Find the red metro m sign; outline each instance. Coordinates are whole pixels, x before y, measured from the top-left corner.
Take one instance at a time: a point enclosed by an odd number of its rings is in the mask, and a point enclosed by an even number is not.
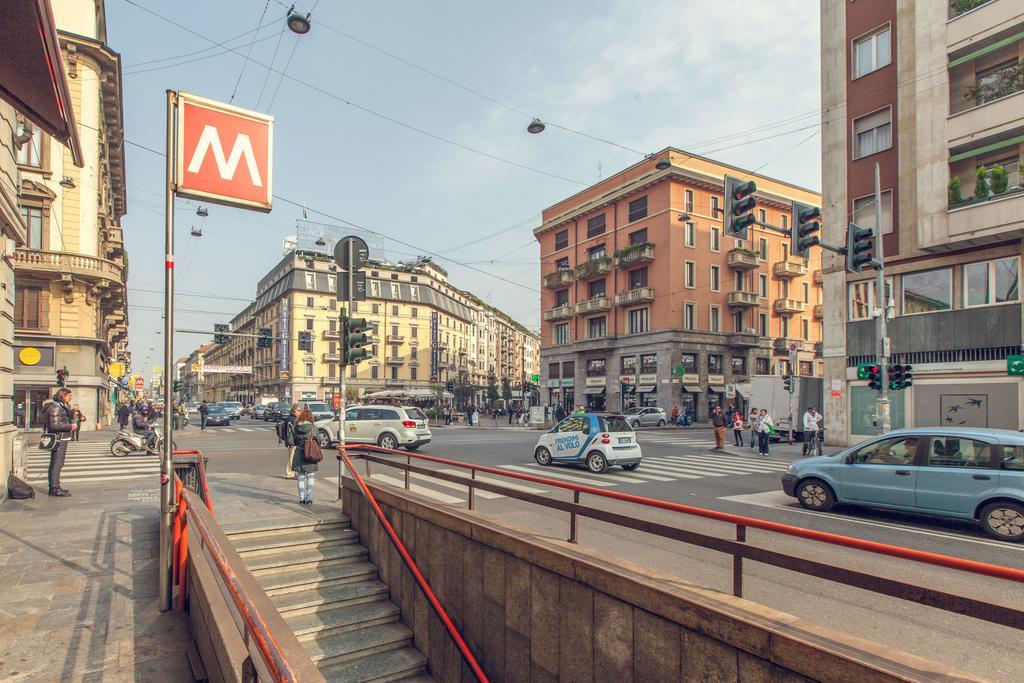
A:
[[[186,93],[178,93],[175,192],[180,196],[267,212],[272,209],[272,147],[273,117]]]

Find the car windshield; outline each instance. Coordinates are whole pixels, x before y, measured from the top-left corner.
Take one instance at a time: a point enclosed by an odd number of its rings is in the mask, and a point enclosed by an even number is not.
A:
[[[326,403],[307,403],[307,408],[312,412],[327,412],[330,410]]]
[[[217,404],[226,408],[230,408],[241,407],[241,403],[237,402],[220,402]]]
[[[602,431],[610,433],[623,432],[633,432],[633,429],[628,421],[623,416],[599,416]]]
[[[415,407],[407,407],[406,412],[409,417],[415,420],[427,420],[426,416],[419,408]]]
[[[208,414],[221,414],[226,412],[223,406],[217,405],[208,406]]]

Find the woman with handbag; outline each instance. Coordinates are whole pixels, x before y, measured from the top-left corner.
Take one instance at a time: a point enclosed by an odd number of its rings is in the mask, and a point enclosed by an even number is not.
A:
[[[287,438],[287,442],[291,449],[290,466],[296,475],[300,504],[311,505],[316,473],[318,465],[316,460],[310,461],[308,450],[316,450],[319,454],[319,448],[314,437],[315,432],[314,417],[308,408],[303,408],[294,422],[289,422]],[[310,441],[311,445],[306,447]]]

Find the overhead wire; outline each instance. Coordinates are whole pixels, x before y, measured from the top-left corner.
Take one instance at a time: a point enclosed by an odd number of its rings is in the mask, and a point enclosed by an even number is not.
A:
[[[123,69],[133,69],[140,66],[166,61],[170,61],[192,56],[213,50],[214,48],[237,39],[247,36],[252,33],[257,33],[263,28],[277,22],[276,20],[262,25],[256,28],[245,31],[229,38],[225,39],[216,45],[185,53],[142,61],[129,64],[123,65]]]
[[[233,102],[251,56],[254,43],[255,43],[255,33],[253,39],[249,44],[247,52],[231,95],[229,100],[229,104]],[[257,23],[259,27],[262,24],[271,0],[266,0],[261,16]]]
[[[128,71],[123,72],[125,76],[131,76],[174,68],[188,64],[218,57],[233,52],[231,49],[225,49],[218,52],[212,53],[208,55],[202,55],[171,64],[166,65]],[[287,32],[287,29],[282,29],[276,34],[270,34],[254,41],[256,43],[261,43],[271,39],[276,36],[280,36]]]

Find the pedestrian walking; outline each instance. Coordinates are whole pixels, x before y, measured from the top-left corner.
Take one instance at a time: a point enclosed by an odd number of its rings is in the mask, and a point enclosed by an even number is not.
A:
[[[71,435],[76,429],[76,425],[72,423],[70,402],[72,398],[71,389],[62,388],[56,392],[51,401],[44,402],[43,411],[43,428],[45,432],[57,435],[57,440],[50,452],[50,459],[48,471],[48,495],[58,497],[66,497],[71,495],[69,491],[61,487],[60,482],[61,471],[64,465],[67,450]]]
[[[750,436],[750,448],[754,449],[757,442],[757,429],[759,417],[758,409],[754,408],[751,408],[748,421],[749,422]]]
[[[297,404],[290,407],[289,414],[283,417],[275,427],[277,430],[280,441],[284,444],[288,452],[284,475],[286,479],[296,478],[297,474],[292,465],[292,449],[291,436],[297,423],[301,410]]]
[[[671,422],[673,426],[677,426],[679,415],[679,409],[678,405],[674,405],[671,412]]]
[[[823,421],[823,415],[817,412],[813,405],[808,407],[802,418],[803,428],[803,456],[807,457],[815,447],[815,443],[818,439],[821,422]]]
[[[127,402],[122,402],[117,409],[117,420],[121,431],[127,431],[130,420],[131,420],[132,410],[130,406]]]
[[[80,441],[81,425],[86,421],[86,417],[81,410],[79,405],[75,404],[72,408],[71,420],[75,428],[72,433],[72,441]]]
[[[771,417],[765,409],[761,409],[758,421],[759,455],[764,456],[769,456],[770,435],[775,432],[773,421]]]
[[[200,421],[201,431],[205,430],[209,409],[206,401],[204,399],[198,409],[200,416]]]
[[[309,408],[302,409],[297,405],[293,405],[291,417],[295,417],[294,422],[290,421],[287,441],[290,448],[290,458],[289,463],[296,479],[300,504],[311,505],[315,480],[315,474],[318,469],[317,463],[305,461],[305,446],[307,441],[312,438],[315,431],[314,418]]]
[[[726,420],[722,410],[721,406],[715,406],[711,418],[715,440],[715,450],[724,450],[724,433],[726,425]]]
[[[743,436],[744,422],[742,413],[738,411],[733,413],[732,426],[734,434],[734,445],[742,447],[744,445]]]

